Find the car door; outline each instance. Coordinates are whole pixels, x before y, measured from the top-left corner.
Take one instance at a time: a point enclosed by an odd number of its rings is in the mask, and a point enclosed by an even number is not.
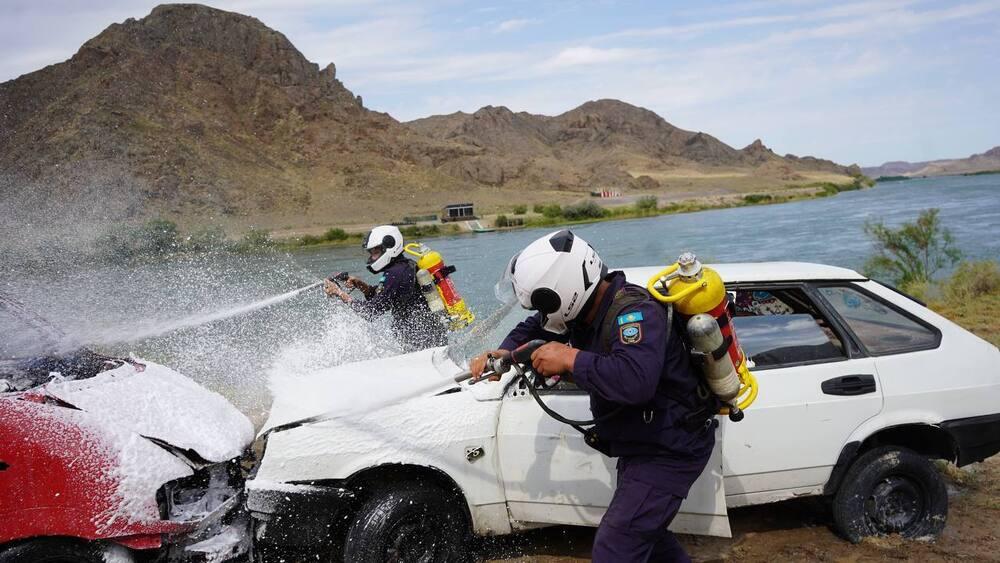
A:
[[[521,383],[515,382],[509,387],[502,400],[498,430],[500,471],[512,520],[524,527],[543,524],[597,525],[610,503],[616,482],[615,461],[587,446],[578,430],[551,418],[543,412]],[[715,450],[704,473],[695,483],[671,526],[671,530],[687,533],[730,537],[722,477],[721,445],[723,440],[719,429]],[[570,419],[584,420],[592,418],[587,393],[564,382],[560,388],[539,393],[550,408]]]
[[[724,465],[726,490],[730,506],[767,502],[797,495],[821,493],[848,437],[864,422],[879,413],[883,404],[881,386],[875,364],[823,306],[811,287],[804,284],[765,284],[739,285],[731,289],[735,303],[734,324],[737,336],[759,385],[759,395],[740,423],[725,422]]]

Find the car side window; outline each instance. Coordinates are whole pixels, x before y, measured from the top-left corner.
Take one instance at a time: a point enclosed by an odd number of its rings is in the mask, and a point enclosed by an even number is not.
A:
[[[848,286],[830,286],[819,288],[819,292],[840,316],[869,352],[874,355],[885,355],[935,347],[938,342],[938,335],[928,327],[894,309],[885,303],[861,291]]]
[[[740,287],[734,291],[735,316],[733,320],[737,338],[754,369],[842,360],[847,358],[844,345],[829,322],[801,288]]]

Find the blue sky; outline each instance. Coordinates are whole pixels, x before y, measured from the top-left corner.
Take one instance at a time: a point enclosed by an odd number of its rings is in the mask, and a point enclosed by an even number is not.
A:
[[[956,2],[892,0],[864,2],[796,0],[712,2],[510,1],[505,2],[324,0],[221,0],[208,4],[251,15],[285,34],[312,62],[337,64],[339,78],[372,109],[387,112],[401,120],[501,104],[518,111],[556,115],[590,99],[617,98],[653,110],[678,127],[706,132],[740,148],[759,137],[778,153],[812,154],[845,163],[877,164],[887,160],[919,160],[966,156],[1000,144],[1000,0]],[[65,59],[110,23],[147,14],[155,3],[123,0],[99,3],[76,0],[1,0],[0,5],[0,81]]]

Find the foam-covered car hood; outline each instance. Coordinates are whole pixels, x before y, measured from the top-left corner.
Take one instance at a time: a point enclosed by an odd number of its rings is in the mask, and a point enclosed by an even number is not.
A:
[[[269,417],[260,432],[264,433],[272,428],[324,413],[360,414],[417,396],[435,394],[456,386],[455,382],[448,376],[459,372],[460,368],[443,356],[441,347],[397,356],[346,364],[305,374],[273,374],[270,383],[273,400]]]
[[[209,462],[219,462],[238,457],[253,439],[253,427],[249,420],[222,396],[199,385],[185,376],[167,367],[138,359],[90,378],[73,381],[53,381],[43,386],[46,393],[90,415],[90,420],[119,430],[126,429],[144,437],[156,439],[182,450],[191,450]]]

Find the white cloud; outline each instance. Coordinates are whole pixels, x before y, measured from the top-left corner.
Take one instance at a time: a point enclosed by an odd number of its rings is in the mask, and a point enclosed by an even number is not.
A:
[[[627,48],[598,48],[587,46],[577,46],[563,49],[553,56],[540,64],[539,68],[549,70],[562,69],[584,65],[597,65],[618,62],[638,62],[642,60],[647,60],[654,54],[656,50]]]
[[[508,19],[510,20],[503,21],[496,25],[494,29],[494,33],[503,33],[516,31],[533,24],[539,23],[539,20],[535,19]]]

